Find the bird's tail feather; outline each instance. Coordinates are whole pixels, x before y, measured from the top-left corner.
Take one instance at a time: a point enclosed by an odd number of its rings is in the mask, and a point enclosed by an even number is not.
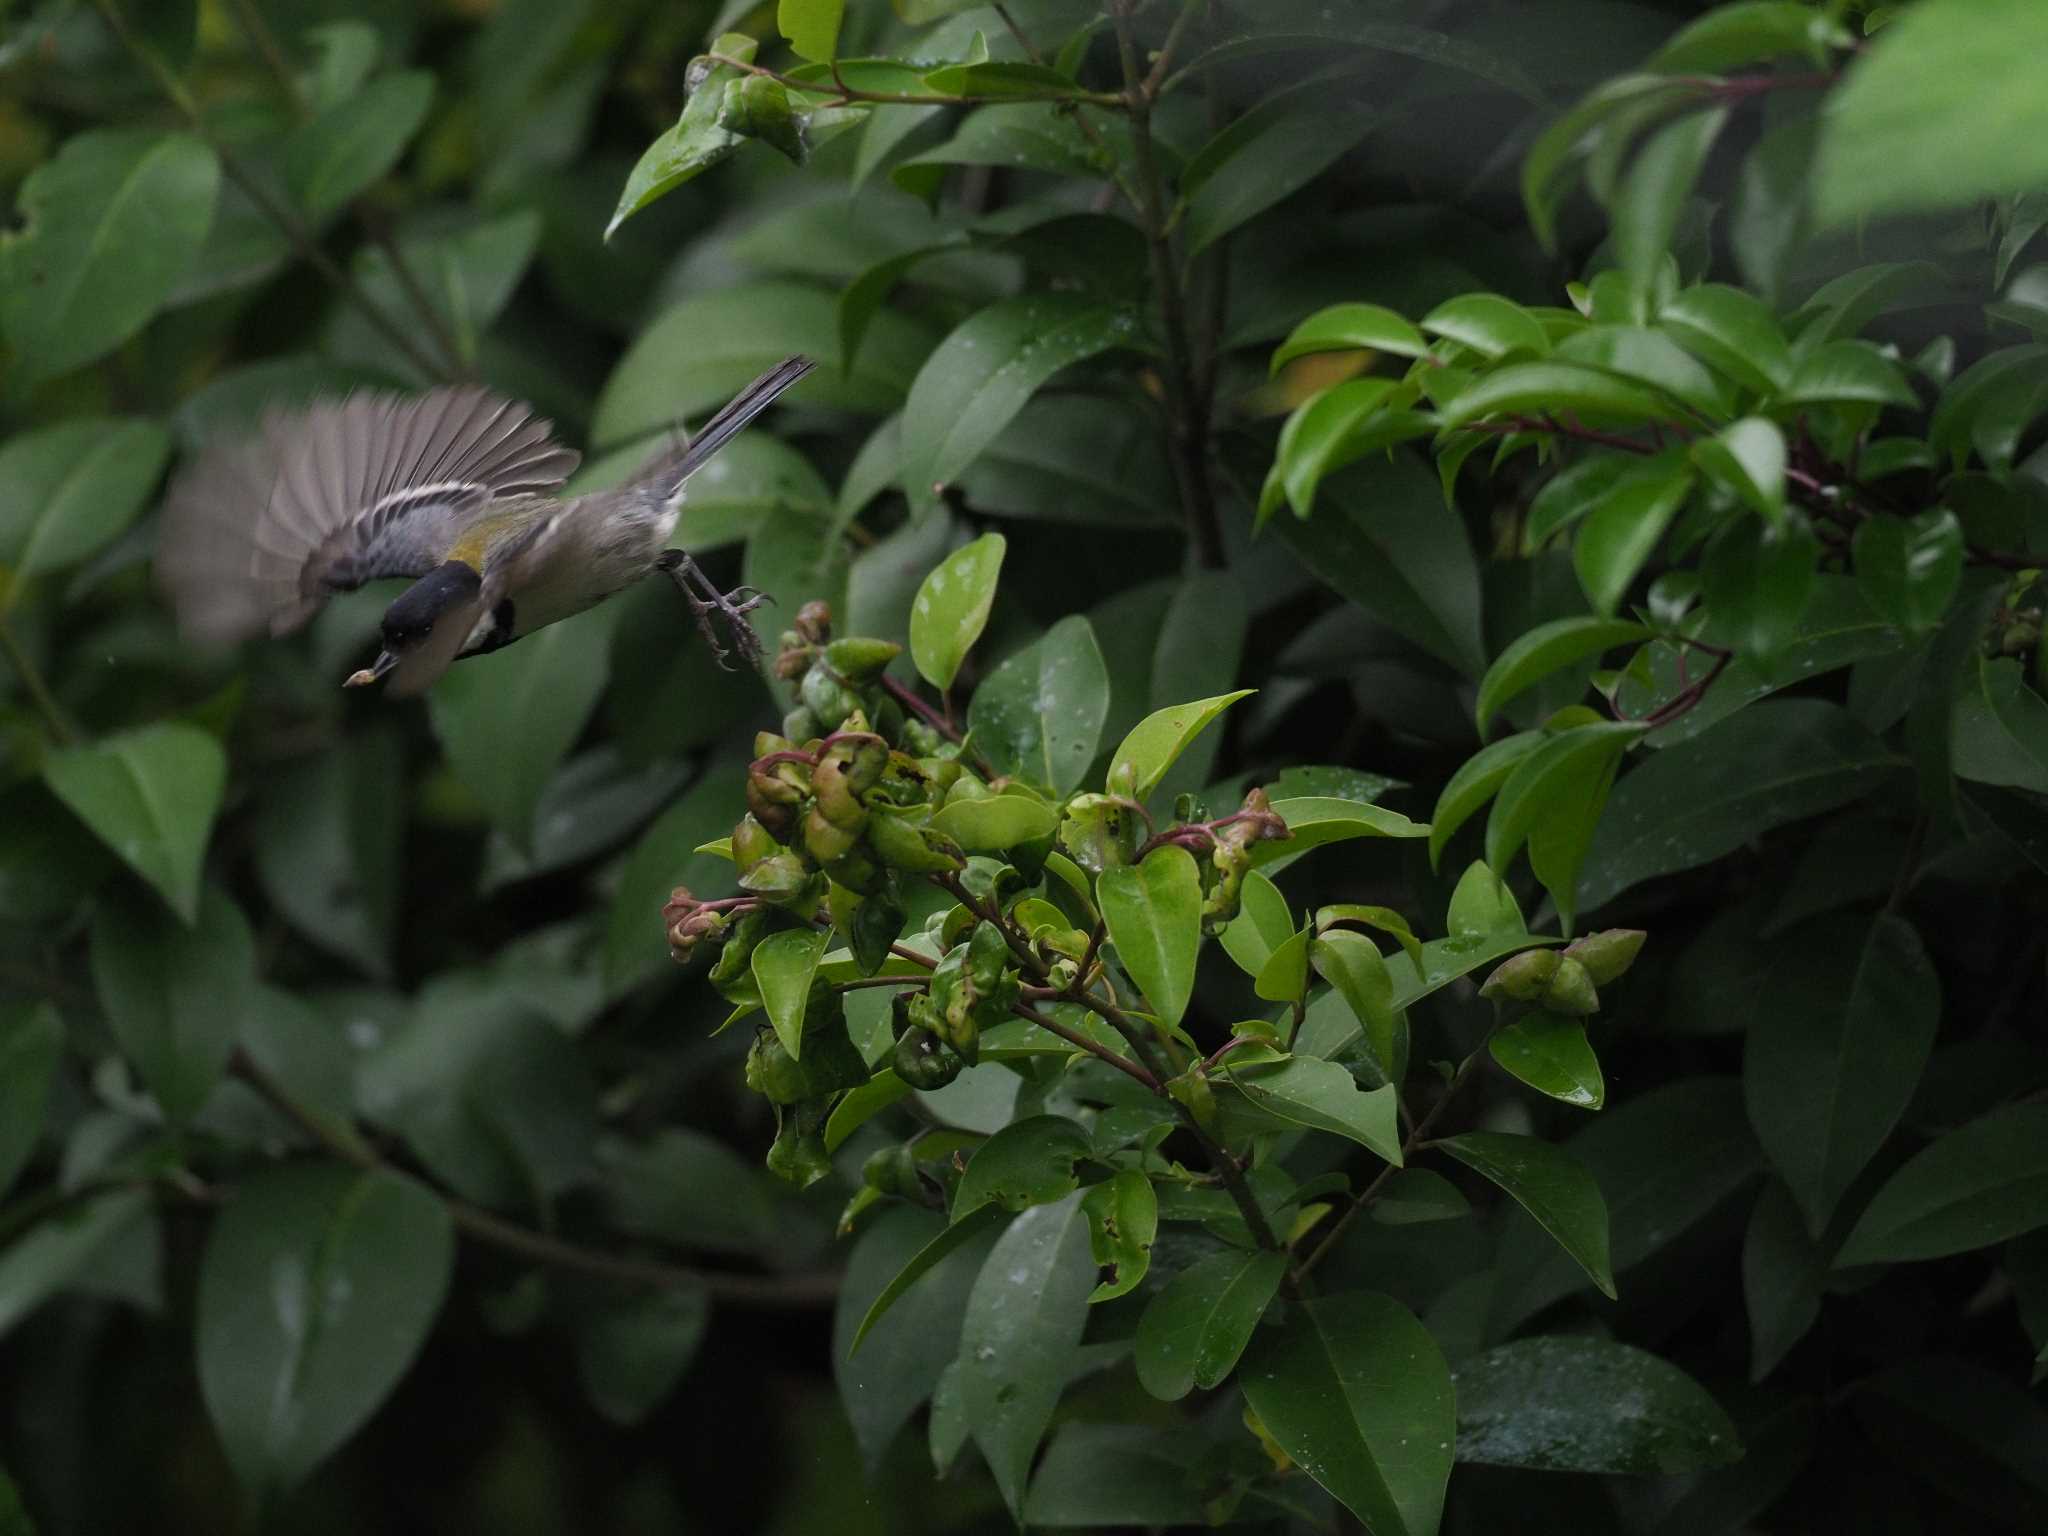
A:
[[[690,476],[781,395],[815,368],[814,360],[800,355],[784,359],[755,380],[718,411],[689,442],[676,445],[641,472],[640,483],[656,488],[663,500],[673,499]]]

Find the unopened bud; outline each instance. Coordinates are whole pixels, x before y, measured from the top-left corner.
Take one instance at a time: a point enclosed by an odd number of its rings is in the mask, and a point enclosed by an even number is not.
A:
[[[902,651],[902,646],[896,642],[865,636],[852,636],[829,642],[824,652],[827,665],[848,681],[857,684],[868,683],[881,674]]]
[[[823,646],[830,641],[832,613],[828,601],[814,599],[800,606],[794,621],[796,632],[806,643]]]
[[[1566,948],[1563,954],[1581,963],[1596,986],[1605,986],[1627,973],[1648,938],[1644,930],[1610,929],[1586,935]]]
[[[1545,1006],[1561,1014],[1583,1016],[1597,1012],[1600,1005],[1596,986],[1586,967],[1576,959],[1567,955],[1559,957],[1555,973],[1540,999]]]
[[[1555,951],[1540,948],[1526,950],[1510,957],[1494,970],[1480,989],[1480,996],[1487,999],[1504,998],[1524,1002],[1536,1002],[1543,997],[1559,967],[1560,957]]]

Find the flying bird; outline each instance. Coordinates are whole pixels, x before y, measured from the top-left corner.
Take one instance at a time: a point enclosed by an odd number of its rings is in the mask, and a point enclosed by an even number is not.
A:
[[[815,364],[791,356],[752,382],[687,441],[674,443],[621,487],[566,499],[556,494],[580,461],[530,408],[475,386],[443,387],[415,397],[363,392],[295,411],[267,412],[253,436],[208,447],[173,483],[162,514],[156,572],[187,639],[226,646],[262,632],[279,637],[303,627],[330,596],[382,578],[413,578],[384,612],[380,654],[345,682],[355,687],[388,677],[393,695],[419,694],[458,659],[491,651],[595,605],[657,569],[672,577],[721,665],[729,661],[713,623],[722,619],[746,660],[759,666],[759,644],[744,614],[765,599],[747,588],[720,593],[684,550],[668,548],[687,479]]]

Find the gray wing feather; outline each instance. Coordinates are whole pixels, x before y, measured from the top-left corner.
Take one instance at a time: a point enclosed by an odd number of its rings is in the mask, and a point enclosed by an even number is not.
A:
[[[284,634],[306,622],[330,594],[387,576],[419,576],[440,563],[465,528],[495,499],[552,492],[574,471],[580,456],[552,441],[551,424],[521,405],[474,386],[436,390],[415,398],[365,392],[291,412],[267,412],[257,433],[243,441],[211,445],[175,480],[162,513],[157,571],[187,637],[226,644],[263,631]]]

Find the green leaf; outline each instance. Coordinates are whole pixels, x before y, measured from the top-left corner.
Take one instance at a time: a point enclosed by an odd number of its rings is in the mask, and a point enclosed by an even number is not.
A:
[[[725,86],[741,78],[741,71],[729,65],[694,60],[684,80],[688,96],[677,123],[653,141],[634,166],[604,233],[607,241],[628,217],[732,154],[744,139],[720,124]],[[744,63],[752,63],[758,45],[752,38],[730,33],[717,38],[711,50]]]
[[[1577,330],[1559,342],[1552,354],[1555,359],[1590,364],[1630,382],[1654,387],[1678,406],[1713,421],[1723,419],[1732,412],[1730,387],[1667,334],[1641,324],[1602,322]]]
[[[1596,1337],[1556,1335],[1521,1340],[1497,1347],[1461,1364],[1456,1372],[1459,1461],[1530,1469],[1635,1476],[1668,1476],[1735,1462],[1744,1451],[1733,1424],[1711,1395],[1682,1370],[1645,1351]]]
[[[1374,1220],[1387,1225],[1409,1225],[1461,1218],[1471,1212],[1470,1204],[1456,1186],[1439,1174],[1419,1167],[1408,1167],[1392,1173],[1369,1209]]]
[[[1231,1251],[1204,1258],[1178,1274],[1149,1302],[1139,1324],[1134,1362],[1142,1386],[1154,1397],[1170,1402],[1183,1398],[1196,1387],[1214,1388],[1232,1372],[1286,1272],[1286,1256],[1280,1253]]]
[[[1598,1110],[1605,1104],[1605,1084],[1597,1059],[1586,1038],[1583,1021],[1539,1010],[1528,1014],[1491,1036],[1488,1043],[1492,1058],[1507,1072],[1536,1090],[1575,1107]]]
[[[956,1222],[990,1203],[1013,1213],[1060,1200],[1079,1187],[1074,1162],[1091,1154],[1089,1138],[1077,1122],[1055,1115],[1035,1115],[1014,1121],[986,1140],[973,1154],[954,1194],[951,1220]]]
[[[189,923],[197,920],[202,860],[226,779],[226,758],[216,738],[196,727],[174,722],[160,722],[49,755],[42,772],[51,790],[116,854],[162,894],[169,906]]]
[[[135,1188],[118,1188],[86,1198],[50,1215],[0,1248],[0,1338],[69,1282],[118,1240],[152,1214],[149,1192]]]
[[[1849,40],[1841,26],[1796,0],[1740,0],[1720,6],[1683,27],[1649,59],[1644,67],[1673,74],[1724,74],[1736,67],[1790,54],[1804,55],[1818,65],[1828,46],[1845,46]]]
[[[1683,290],[1664,304],[1656,323],[1683,346],[1742,387],[1761,395],[1771,393],[1789,382],[1793,368],[1785,334],[1771,310],[1750,293],[1722,284],[1704,284]]]
[[[1258,842],[1251,847],[1252,864],[1276,871],[1308,851],[1328,844],[1363,837],[1427,838],[1429,828],[1393,811],[1355,801],[1319,796],[1276,800],[1271,807],[1287,824],[1290,835],[1286,840]]]
[[[1636,423],[1670,421],[1672,413],[1656,393],[1586,365],[1557,361],[1515,363],[1491,372],[1458,394],[1439,410],[1439,422],[1447,430],[1500,415],[1575,413],[1593,422]]]
[[[911,655],[921,675],[942,691],[949,689],[966,655],[984,630],[995,595],[1007,543],[1003,536],[991,532],[953,552],[925,578],[912,605],[909,633]]]
[[[1655,73],[1637,73],[1610,77],[1547,126],[1532,145],[1522,162],[1521,188],[1528,221],[1546,251],[1557,246],[1557,211],[1572,183],[1576,162],[1605,137],[1604,130],[1612,118],[1630,119],[1676,103],[1684,93],[1677,84]]]
[[[1225,1063],[1228,1080],[1257,1107],[1285,1120],[1353,1140],[1396,1167],[1402,1162],[1395,1089],[1390,1085],[1368,1091],[1360,1089],[1349,1071],[1333,1062],[1299,1054],[1283,1061],[1240,1067]]]
[[[1071,77],[1047,65],[1015,61],[989,61],[941,66],[922,75],[923,88],[936,94],[980,97],[1067,98],[1086,94]]]
[[[1276,376],[1284,365],[1302,356],[1340,350],[1367,349],[1396,356],[1419,358],[1426,354],[1429,344],[1413,324],[1393,311],[1374,304],[1344,303],[1321,309],[1298,324],[1272,356],[1269,371]]]
[[[1694,476],[1676,454],[1650,461],[1622,478],[1588,507],[1573,544],[1573,566],[1589,601],[1607,623],[1615,623],[1612,617],[1694,488]]]
[[[1201,879],[1192,854],[1177,844],[1166,844],[1151,851],[1139,865],[1108,868],[1097,878],[1097,899],[1116,954],[1164,1026],[1178,1025],[1192,996],[1195,967],[1201,944]]]
[[[336,102],[294,131],[284,146],[282,173],[295,201],[315,224],[323,223],[392,170],[425,119],[436,89],[431,71],[413,70],[381,76]]]
[[[1309,950],[1313,932],[1305,926],[1273,947],[1255,977],[1255,994],[1264,1001],[1294,1003],[1301,1000],[1306,992],[1309,969]]]
[[[1392,1005],[1393,982],[1385,960],[1375,944],[1363,935],[1340,931],[1325,932],[1311,942],[1308,956],[1317,973],[1338,992],[1361,1025],[1368,1050],[1386,1081],[1397,1084],[1403,1076],[1405,1049],[1397,1048],[1398,1018]]]
[[[1480,682],[1475,715],[1482,737],[1492,718],[1508,700],[1522,693],[1545,677],[1587,657],[1599,655],[1617,646],[1642,642],[1651,632],[1633,621],[1580,617],[1556,620],[1536,627],[1511,642],[1494,661]]]
[[[31,1157],[41,1137],[62,1051],[64,1029],[54,1008],[46,1002],[34,1005],[10,1005],[0,1012],[0,1196],[4,1194]]]
[[[1110,1270],[1110,1276],[1098,1283],[1088,1299],[1091,1305],[1126,1295],[1145,1279],[1158,1225],[1158,1201],[1149,1177],[1140,1169],[1125,1168],[1083,1195],[1082,1208],[1088,1219],[1092,1254],[1098,1268]]]
[[[1108,791],[1141,800],[1147,798],[1187,746],[1223,711],[1256,690],[1245,689],[1153,711],[1129,731],[1115,751],[1107,778]]]
[[[1915,632],[1930,630],[1939,623],[1959,585],[1965,554],[1963,531],[1952,511],[1938,509],[1913,519],[1874,515],[1859,525],[1854,538],[1853,553],[1857,583],[1874,608],[1891,621]]]
[[[2001,194],[2030,191],[2048,182],[2048,106],[2032,88],[2031,63],[2048,50],[2048,16],[2027,0],[1933,0],[1901,11],[1851,67],[1824,115],[1813,193],[1817,216],[1823,225],[1845,225],[1874,215],[1964,207]]]
[[[1095,149],[1075,125],[1070,112],[1062,112],[1057,103],[999,103],[971,111],[947,143],[905,159],[892,172],[892,179],[908,189],[915,185],[913,178],[923,166],[992,165],[1097,180],[1104,168]]]
[[[170,435],[154,423],[130,419],[77,419],[13,436],[0,450],[0,562],[10,567],[16,581],[63,569],[98,552],[132,525],[155,486],[170,452]]]
[[[1635,155],[1613,203],[1611,239],[1622,266],[1638,285],[1647,288],[1668,252],[1682,212],[1730,111],[1725,107],[1689,112],[1656,131]]]
[[[198,1111],[219,1080],[243,1027],[255,984],[255,947],[246,920],[228,897],[209,886],[189,927],[153,904],[123,899],[104,900],[93,925],[91,956],[95,987],[114,1035],[165,1112],[173,1121],[186,1121]]]
[[[1746,417],[1724,428],[1716,437],[1696,442],[1692,450],[1693,461],[1716,483],[1774,522],[1784,516],[1786,449],[1782,433],[1775,424],[1761,417]]]
[[[628,1294],[598,1305],[576,1321],[577,1371],[586,1396],[601,1415],[616,1426],[631,1427],[640,1424],[669,1396],[695,1357],[710,1319],[711,1301],[701,1286],[681,1286],[665,1290]]]
[[[1550,737],[1516,765],[1500,789],[1490,812],[1486,834],[1486,863],[1496,871],[1505,870],[1525,841],[1532,841],[1541,827],[1555,818],[1590,836],[1617,762],[1644,728],[1628,722],[1602,722],[1572,727]]]
[[[795,53],[806,60],[825,61],[835,58],[846,0],[778,0],[777,28]]]
[[[197,255],[212,223],[221,170],[214,150],[192,135],[133,128],[92,129],[66,138],[57,153],[30,172],[17,191],[15,231],[0,237],[0,332],[11,346],[15,383],[24,386],[60,375],[105,355],[142,328],[163,304]]]
[[[1463,872],[1447,905],[1445,925],[1448,937],[1454,940],[1484,939],[1496,935],[1519,937],[1527,934],[1526,923],[1513,894],[1502,877],[1483,861],[1475,860]]]
[[[1650,756],[1618,783],[1599,825],[1580,886],[1582,909],[1590,912],[1642,880],[1714,862],[1777,827],[1861,799],[1905,764],[1837,705],[1815,698],[1788,698],[1759,703],[1680,744]]]
[[[1768,663],[1794,639],[1815,585],[1820,544],[1803,518],[1788,518],[1774,527],[1745,519],[1728,526],[1708,548],[1699,567],[1707,610],[1718,631],[1753,660]]]
[[[1935,1140],[1908,1161],[1881,1186],[1856,1222],[1835,1259],[1836,1266],[1924,1261],[1985,1247],[2048,1225],[2048,1103],[2009,1104]]]
[[[694,852],[701,845],[728,832],[743,813],[744,760],[714,758],[695,782],[647,829],[626,859],[612,896],[602,967],[607,997],[617,997],[667,963],[658,931],[660,909],[674,887],[681,885],[699,890],[728,888],[733,867],[715,854]]]
[[[313,1163],[262,1170],[244,1182],[209,1234],[200,1267],[195,1313],[199,1386],[228,1459],[244,1484],[260,1499],[275,1497],[298,1483],[365,1422],[396,1385],[420,1351],[449,1286],[455,1255],[454,1227],[444,1204],[415,1182],[391,1172]]]
[[[1598,1183],[1585,1165],[1564,1148],[1533,1137],[1486,1132],[1472,1132],[1433,1143],[1504,1190],[1545,1229],[1611,1300],[1617,1295],[1610,1263],[1609,1213]]]
[[[750,969],[776,1035],[791,1057],[800,1057],[807,1002],[811,986],[829,939],[825,932],[807,929],[789,929],[770,934],[755,947],[750,958]]]
[[[509,302],[538,249],[543,219],[537,209],[523,208],[495,217],[472,216],[441,233],[399,237],[397,250],[412,278],[411,284],[395,269],[390,251],[375,244],[360,247],[352,264],[354,280],[366,297],[388,313],[413,314],[421,299],[443,318],[465,360],[473,356],[482,337],[488,351],[498,351],[486,336]],[[409,381],[422,390],[439,382],[373,327],[359,304],[336,306],[327,325],[324,349],[333,358],[379,376]],[[674,417],[661,424],[674,427]]]
[[[1841,340],[1828,343],[1800,358],[1774,403],[1780,406],[1853,403],[1918,409],[1920,401],[1902,369],[1867,341]]]
[[[1432,869],[1438,866],[1443,849],[1454,833],[1496,794],[1522,761],[1550,738],[1540,731],[1523,731],[1486,745],[1468,759],[1454,773],[1439,796],[1430,821],[1430,856]]]
[[[1059,811],[1050,803],[1021,795],[1004,793],[982,799],[953,801],[932,816],[929,827],[955,840],[967,853],[1002,853],[1018,845],[1050,834],[1058,823]]]
[[[1276,950],[1297,936],[1293,915],[1284,896],[1267,876],[1254,869],[1245,875],[1240,892],[1239,914],[1217,935],[1226,953],[1249,977],[1258,978]]]
[[[1540,320],[1520,305],[1495,293],[1470,293],[1443,302],[1418,322],[1421,330],[1453,340],[1492,360],[1519,351],[1541,355],[1550,351],[1549,337]]]
[[[1338,924],[1353,922],[1387,933],[1396,939],[1411,962],[1421,963],[1422,947],[1405,918],[1390,908],[1370,904],[1340,903],[1317,908],[1314,925],[1319,933],[1325,933]]]
[[[926,1241],[874,1298],[861,1317],[844,1351],[844,1358],[855,1356],[900,1298],[910,1291],[922,1278],[950,1256],[1002,1225],[1006,1213],[996,1204],[983,1205],[965,1219],[945,1225]]]
[[[1020,1511],[1028,1470],[1052,1415],[1086,1325],[1089,1294],[1096,1282],[1086,1221],[1076,1193],[1055,1204],[1035,1206],[1017,1217],[991,1250],[970,1294],[962,1328],[958,1361],[959,1383],[968,1423],[1013,1517]]]
[[[1324,173],[1379,125],[1380,114],[1319,82],[1287,90],[1234,117],[1188,163],[1182,178],[1184,210],[1182,222],[1190,258]]]
[[[1897,1124],[1916,1090],[1932,1049],[1941,1013],[1941,985],[1914,929],[1897,916],[1882,914],[1868,927],[1847,918],[1804,934],[1759,993],[1744,1062],[1745,1099],[1756,1134],[1796,1200],[1811,1234],[1824,1232],[1840,1200]]]
[[[1291,416],[1282,432],[1275,467],[1285,488],[1287,501],[1297,517],[1307,518],[1313,510],[1316,491],[1324,477],[1382,444],[1371,443],[1369,429],[1374,420],[1386,416],[1388,396],[1400,387],[1385,379],[1351,379],[1315,396]],[[1411,435],[1424,435],[1426,428]]]
[[[352,960],[380,980],[389,976],[402,873],[405,767],[401,742],[395,731],[364,729],[327,750],[272,769],[255,818],[254,857],[267,897],[300,933],[321,948]]]
[[[1032,1530],[1082,1527],[1199,1528],[1207,1522],[1189,1461],[1200,1453],[1176,1431],[1132,1425],[1070,1421],[1060,1424],[1032,1481],[1022,1516],[1025,1527]]]
[[[975,742],[999,773],[1019,775],[1058,796],[1076,790],[1094,760],[1109,707],[1109,679],[1102,653],[1086,616],[1071,615],[1054,624],[1039,640],[1012,655],[976,687],[968,710],[968,726]]]
[[[2027,686],[2021,662],[2009,656],[1995,660],[1979,657],[1975,678],[1966,675],[1956,695],[1952,718],[1952,762],[1956,775],[1973,781],[2048,793],[2048,702]]]
[[[1284,1322],[1256,1338],[1241,1379],[1247,1401],[1276,1443],[1377,1536],[1425,1536],[1438,1530],[1453,1457],[1456,1409],[1452,1375],[1432,1334],[1400,1303],[1376,1292],[1354,1292],[1303,1301],[1290,1309]]]
[[[1082,294],[1060,291],[1004,299],[976,313],[947,336],[918,371],[903,411],[903,483],[914,506],[928,506],[988,448],[1037,390],[1058,372],[1110,349],[1135,345],[1138,334],[1137,316],[1126,306],[1104,303]]]
[[[550,625],[499,652],[468,658],[435,683],[428,697],[428,717],[450,765],[484,805],[494,826],[522,851],[532,848],[534,810],[560,762],[583,733],[607,682],[611,636],[618,609],[603,609]]]
[[[1828,1268],[1826,1252],[1808,1233],[1796,1202],[1782,1184],[1773,1180],[1762,1191],[1746,1229],[1742,1254],[1743,1290],[1751,1337],[1750,1379],[1755,1383],[1767,1377],[1819,1318]]]

